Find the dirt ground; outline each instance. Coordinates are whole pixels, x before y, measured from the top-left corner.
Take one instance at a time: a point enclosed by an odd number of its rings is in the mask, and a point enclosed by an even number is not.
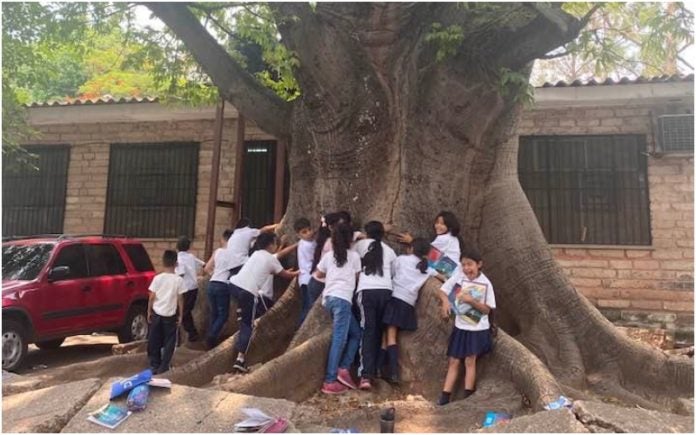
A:
[[[39,349],[34,345],[30,345],[27,357],[22,368],[17,370],[17,374],[29,376],[38,374],[47,369],[51,369],[77,363],[91,361],[104,357],[112,355],[111,349],[114,344],[118,344],[118,340],[116,334],[101,334],[97,335],[81,335],[67,338],[60,348],[56,349],[46,350]]]

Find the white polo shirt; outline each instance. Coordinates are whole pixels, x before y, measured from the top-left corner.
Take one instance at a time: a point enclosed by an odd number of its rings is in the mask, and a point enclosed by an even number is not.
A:
[[[155,276],[149,287],[149,291],[153,292],[156,296],[153,305],[153,311],[157,314],[164,317],[170,317],[176,314],[178,302],[178,295],[185,293],[186,289],[182,278],[174,273],[164,272]]]
[[[486,287],[486,291],[482,302],[491,308],[495,308],[496,304],[494,292],[492,284],[488,278],[482,273],[473,280],[469,280],[459,267],[455,272],[442,286],[441,289],[448,297],[457,285],[466,287],[468,283],[472,283],[482,285]],[[482,316],[477,324],[473,324],[466,321],[459,315],[455,315],[455,327],[463,330],[474,331],[486,330],[490,328],[488,316],[487,314]],[[461,306],[471,308],[470,304],[464,304]]]
[[[182,277],[187,291],[197,289],[198,287],[197,277],[199,271],[205,264],[204,262],[188,252],[180,251],[177,255],[177,263],[176,274]]]
[[[333,251],[330,251],[324,255],[317,266],[317,270],[327,275],[325,279],[326,285],[323,292],[322,304],[325,303],[326,297],[331,296],[340,298],[352,303],[353,294],[355,290],[357,275],[361,270],[361,264],[359,255],[354,250],[347,250],[347,262],[340,267],[336,264]]]
[[[231,283],[257,296],[259,295],[261,290],[265,290],[264,293],[268,291],[269,286],[271,293],[270,297],[272,297],[272,276],[279,273],[284,270],[281,264],[275,255],[264,249],[261,249],[253,253],[249,259],[243,266],[237,275],[230,278]],[[269,278],[271,278],[271,285],[266,284]]]
[[[367,289],[392,289],[392,263],[397,257],[393,249],[383,242],[380,243],[383,251],[383,273],[381,277],[379,274],[367,275],[363,269],[360,274],[357,291],[361,291]],[[368,253],[370,245],[376,240],[367,238],[357,241],[352,247],[359,255],[361,259]]]
[[[243,265],[249,258],[249,251],[254,240],[260,234],[260,230],[248,227],[236,228],[228,241],[228,247],[231,251],[232,267],[233,268]]]
[[[438,274],[432,269],[428,269],[423,274],[417,266],[421,260],[416,255],[402,255],[397,257],[393,264],[394,276],[392,281],[393,287],[392,297],[402,300],[412,306],[415,306],[420,290],[429,277]]]

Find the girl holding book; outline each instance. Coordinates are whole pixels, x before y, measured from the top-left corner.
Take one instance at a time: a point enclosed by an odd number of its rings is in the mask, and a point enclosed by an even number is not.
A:
[[[400,330],[412,331],[417,329],[417,321],[415,309],[415,304],[418,298],[420,289],[428,278],[434,273],[428,266],[427,258],[430,248],[429,242],[423,238],[416,238],[407,249],[407,255],[399,255],[393,263],[394,276],[392,281],[393,289],[392,297],[388,302],[384,312],[383,321],[387,328],[382,337],[382,347],[377,367],[382,368],[382,362],[385,358],[388,362],[389,372],[386,378],[390,383],[398,383],[398,354],[397,335]]]
[[[476,361],[478,357],[490,351],[492,342],[490,324],[488,315],[496,305],[494,292],[491,282],[481,271],[483,265],[480,253],[472,247],[464,251],[461,256],[461,269],[457,269],[451,278],[444,283],[439,294],[442,304],[442,317],[449,318],[451,310],[455,312],[455,324],[450,338],[447,352],[448,358],[448,369],[442,392],[437,404],[442,405],[449,403],[462,359],[465,365],[464,398],[468,397],[475,392],[476,370]]]
[[[459,261],[463,243],[460,234],[461,227],[457,217],[451,211],[441,211],[436,217],[434,221],[433,226],[435,233],[435,237],[431,243],[432,248],[436,250],[435,255],[431,252],[430,256],[444,256],[456,265]],[[403,243],[409,244],[413,242],[413,237],[407,232],[399,235],[398,240]],[[446,276],[445,279],[450,276]]]

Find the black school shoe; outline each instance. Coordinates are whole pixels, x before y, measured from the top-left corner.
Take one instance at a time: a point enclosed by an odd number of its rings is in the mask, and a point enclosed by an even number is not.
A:
[[[249,371],[245,362],[240,360],[237,360],[234,364],[232,368],[236,371],[240,373],[248,373]]]
[[[439,397],[435,405],[442,406],[446,405],[450,403],[450,399],[451,393],[448,393],[442,392]]]

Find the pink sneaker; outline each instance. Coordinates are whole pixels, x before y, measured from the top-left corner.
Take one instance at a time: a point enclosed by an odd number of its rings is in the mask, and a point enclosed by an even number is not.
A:
[[[358,387],[353,380],[351,375],[348,369],[343,368],[339,368],[337,378],[338,382],[351,389],[357,389]]]
[[[359,387],[361,390],[370,390],[372,386],[371,383],[370,379],[366,378],[361,378],[360,382]]]
[[[346,392],[348,388],[342,384],[336,381],[329,383],[325,382],[322,387],[321,390],[322,393],[334,395],[339,394]]]

